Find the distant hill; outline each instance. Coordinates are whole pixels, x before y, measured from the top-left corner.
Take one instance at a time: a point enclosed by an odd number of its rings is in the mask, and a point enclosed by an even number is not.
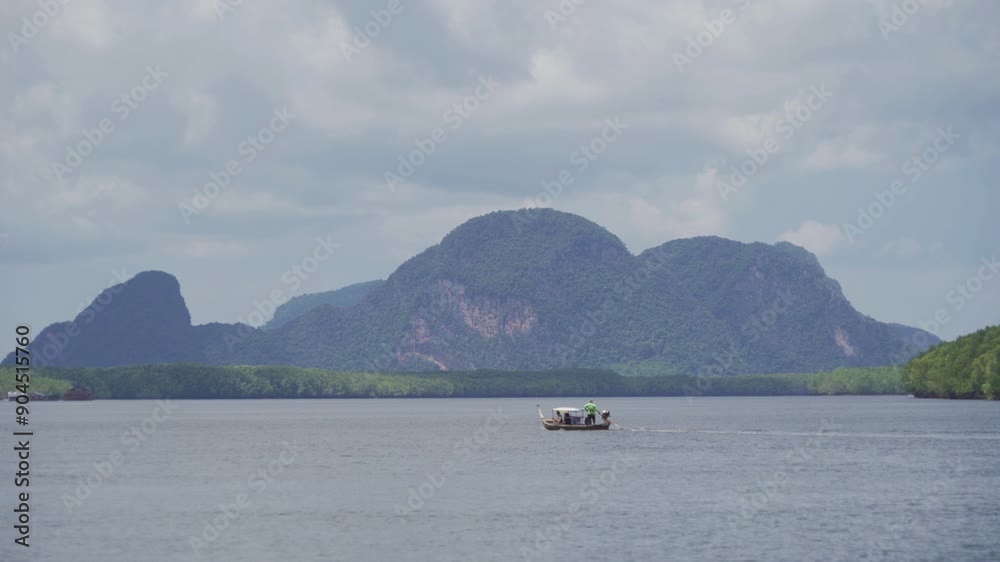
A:
[[[494,212],[459,225],[438,244],[403,263],[385,282],[351,291],[368,291],[351,306],[296,304],[274,329],[256,330],[244,325],[192,326],[175,280],[167,274],[147,272],[126,283],[126,292],[143,298],[113,298],[114,314],[99,313],[84,329],[102,333],[76,337],[51,359],[54,365],[78,367],[175,361],[238,365],[289,365],[348,370],[508,369],[531,370],[576,367],[613,368],[626,373],[693,374],[732,374],[824,371],[840,367],[876,366],[906,360],[939,339],[916,329],[881,323],[856,311],[810,252],[790,244],[745,244],[712,236],[672,241],[634,256],[611,232],[581,217],[555,210]],[[47,345],[44,332],[33,345]],[[911,344],[919,332],[922,345]]]
[[[349,285],[339,289],[325,292],[301,295],[293,298],[278,307],[272,318],[262,329],[269,330],[277,328],[321,305],[329,305],[339,307],[347,307],[355,305],[362,301],[372,290],[382,285],[385,280],[376,280]]]
[[[32,366],[79,366],[100,367],[140,363],[215,362],[223,346],[223,332],[234,331],[242,325],[212,324],[193,326],[176,277],[156,270],[138,274],[126,282],[104,290],[72,321],[52,324],[31,337]],[[12,353],[5,359],[4,364],[13,363]]]
[[[908,363],[904,370],[904,381],[907,391],[919,397],[962,398],[979,398],[1000,399],[1000,326],[987,328],[940,345],[918,356]]]

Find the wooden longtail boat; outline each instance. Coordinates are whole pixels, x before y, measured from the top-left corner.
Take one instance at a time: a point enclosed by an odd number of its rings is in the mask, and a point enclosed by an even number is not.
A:
[[[62,394],[62,399],[65,401],[90,401],[94,399],[92,391],[88,389],[80,387],[74,387]]]
[[[585,422],[585,411],[580,408],[561,407],[552,409],[554,415],[550,418],[546,418],[542,413],[540,406],[535,405],[538,409],[538,414],[542,421],[544,428],[548,430],[608,430],[613,423],[610,419],[610,413],[606,410],[601,412],[602,422],[588,425]]]

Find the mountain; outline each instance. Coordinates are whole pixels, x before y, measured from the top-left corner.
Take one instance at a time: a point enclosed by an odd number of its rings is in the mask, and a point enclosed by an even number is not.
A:
[[[916,357],[905,366],[903,378],[907,391],[919,397],[962,398],[979,398],[1000,399],[1000,326],[993,326],[962,337],[952,342],[942,344]]]
[[[501,368],[522,369],[582,366],[618,368],[626,372],[722,374],[817,371],[842,366],[889,365],[907,344],[903,331],[858,313],[845,298],[838,283],[827,276],[813,254],[791,244],[745,244],[714,237],[675,240],[634,257],[614,234],[582,217],[550,210],[496,212],[470,220],[449,233],[441,242],[404,263],[359,305],[346,309],[318,308],[288,323],[283,329],[257,334],[238,350],[238,362],[253,364],[290,364],[364,370]],[[939,341],[926,333],[926,344]]]
[[[632,373],[709,374],[812,372],[840,367],[883,365],[909,358],[939,340],[922,331],[878,322],[854,310],[835,281],[827,276],[814,255],[792,244],[745,244],[712,236],[672,241],[634,256],[615,235],[583,217],[551,210],[500,211],[469,220],[449,233],[442,241],[402,264],[386,281],[366,288],[367,293],[351,306],[305,302],[309,310],[264,331],[236,325],[192,326],[176,285],[161,280],[164,298],[132,302],[116,297],[112,305],[128,306],[127,314],[102,319],[102,324],[119,323],[106,333],[121,334],[162,316],[170,321],[155,334],[133,333],[129,345],[103,334],[76,341],[58,359],[60,365],[85,366],[178,360],[220,364],[271,364],[358,370],[613,368]],[[911,345],[915,333],[921,334],[922,347]]]
[[[760,243],[745,244],[716,237],[701,237],[673,241],[639,255],[639,259],[656,252],[666,256],[666,270],[718,320],[724,324],[730,347],[723,351],[724,370],[744,373],[759,372],[810,372],[821,364],[824,369],[893,364],[893,354],[900,354],[908,336],[918,329],[882,323],[857,312],[843,294],[841,286],[827,275],[814,255],[800,247],[784,242],[771,245]],[[939,340],[927,334],[925,346]]]
[[[340,307],[348,307],[359,303],[375,288],[383,284],[385,280],[376,280],[349,285],[339,289],[325,292],[300,295],[293,298],[278,307],[272,318],[263,328],[268,330],[277,328],[321,305],[330,305]]]
[[[34,336],[30,348],[33,366],[85,366],[97,367],[141,363],[218,362],[225,330],[236,330],[236,325],[213,324],[193,326],[176,278],[163,272],[147,271],[138,274],[126,282],[107,288],[71,321],[52,324]],[[5,365],[14,362],[12,353],[4,360]]]

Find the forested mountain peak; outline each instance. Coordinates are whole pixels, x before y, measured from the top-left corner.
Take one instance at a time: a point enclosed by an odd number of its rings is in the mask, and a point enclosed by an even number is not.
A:
[[[819,371],[839,367],[883,365],[901,360],[900,351],[917,330],[881,323],[857,312],[845,298],[838,283],[827,276],[814,255],[792,244],[743,243],[711,235],[671,241],[634,256],[610,231],[582,217],[546,208],[493,212],[458,225],[438,243],[400,265],[385,281],[339,290],[344,300],[332,302],[330,297],[292,300],[299,309],[267,330],[223,324],[192,327],[176,279],[162,272],[144,272],[117,289],[112,313],[98,315],[91,326],[58,355],[56,365],[81,366],[187,361],[223,364],[279,364],[342,369],[386,370],[427,369],[536,369],[578,367],[612,368],[634,373],[721,374]],[[924,333],[925,343],[939,340]],[[61,323],[46,330],[63,330]]]

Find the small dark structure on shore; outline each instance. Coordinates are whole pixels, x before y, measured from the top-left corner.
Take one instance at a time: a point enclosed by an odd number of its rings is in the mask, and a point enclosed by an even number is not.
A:
[[[89,401],[94,399],[92,391],[82,387],[74,387],[62,394],[62,399],[65,401]]]

